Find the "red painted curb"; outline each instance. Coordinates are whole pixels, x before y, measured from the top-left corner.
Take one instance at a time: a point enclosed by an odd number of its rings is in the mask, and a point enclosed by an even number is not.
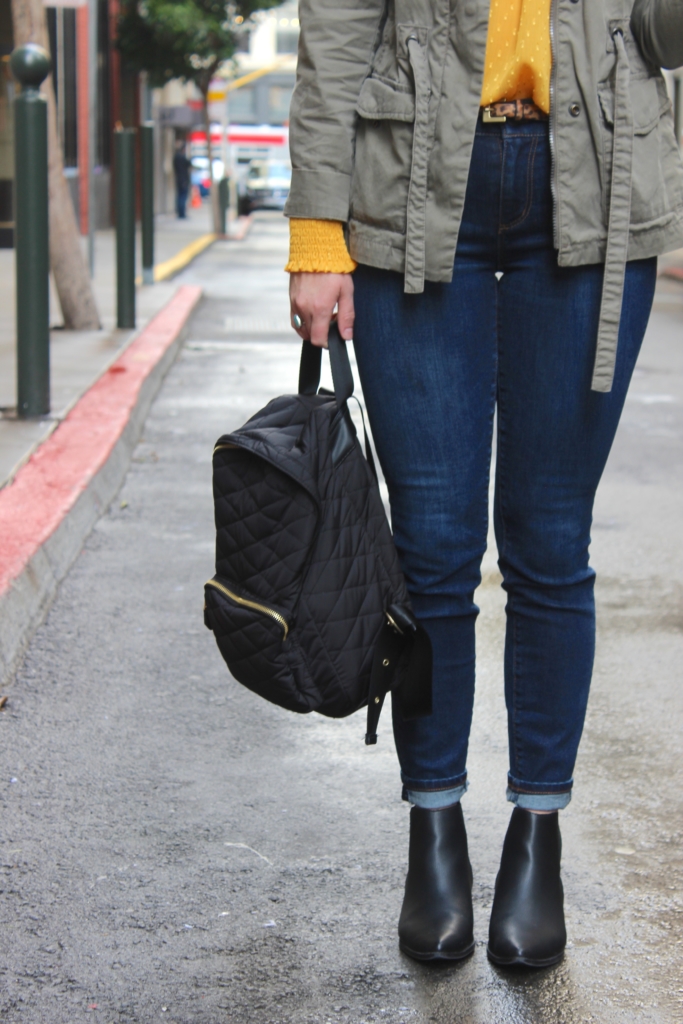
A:
[[[93,478],[106,462],[124,430],[137,401],[142,384],[183,328],[202,291],[200,287],[182,286],[172,299],[150,322],[124,352],[81,398],[61,424],[37,450],[8,487],[0,491],[0,596],[21,573],[41,546],[55,531]]]

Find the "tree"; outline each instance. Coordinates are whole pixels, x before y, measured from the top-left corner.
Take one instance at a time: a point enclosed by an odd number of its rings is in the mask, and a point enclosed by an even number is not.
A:
[[[65,327],[74,330],[97,330],[101,326],[89,275],[82,252],[74,209],[64,172],[62,152],[57,130],[56,105],[51,74],[42,87],[48,103],[48,148],[49,238],[50,262]],[[40,45],[49,52],[49,43],[45,8],[42,0],[11,0],[15,47],[31,42]]]
[[[235,0],[229,3],[224,0],[124,0],[118,27],[117,46],[130,66],[139,71],[147,71],[149,84],[153,87],[160,87],[175,78],[194,82],[201,93],[210,172],[212,209],[215,233],[220,233],[220,224],[217,189],[213,179],[213,158],[208,107],[208,95],[210,84],[220,65],[234,56],[237,43],[237,30],[255,11],[278,6],[283,0]]]

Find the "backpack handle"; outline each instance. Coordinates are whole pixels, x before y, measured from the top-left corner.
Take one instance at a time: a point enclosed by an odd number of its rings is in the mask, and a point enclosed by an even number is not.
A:
[[[330,325],[328,337],[328,348],[336,400],[339,407],[346,403],[353,393],[354,385],[351,367],[345,341],[341,337],[335,320]],[[318,390],[320,380],[323,349],[304,339],[301,353],[298,394],[315,395]]]

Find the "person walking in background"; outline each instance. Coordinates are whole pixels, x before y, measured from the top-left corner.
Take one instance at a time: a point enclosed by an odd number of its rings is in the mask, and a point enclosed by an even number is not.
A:
[[[179,138],[175,143],[175,150],[173,160],[173,168],[176,192],[176,212],[179,219],[186,219],[186,207],[190,185],[190,175],[191,163],[186,154],[186,142]]]
[[[290,283],[292,322],[301,337],[323,346],[335,308],[342,337],[353,339],[373,434],[389,492],[395,540],[416,616],[431,637],[434,660],[432,717],[404,722],[395,705],[393,723],[405,799],[412,803],[406,892],[399,922],[400,947],[417,960],[459,959],[473,952],[472,877],[460,800],[467,788],[466,760],[475,684],[475,592],[487,539],[489,475],[495,411],[497,417],[494,522],[507,608],[504,666],[510,762],[506,796],[514,805],[496,880],[487,955],[498,965],[548,966],[562,957],[566,942],[560,862],[559,811],[569,803],[590,685],[595,647],[594,573],[588,558],[593,499],[612,444],[651,309],[659,254],[683,245],[683,170],[662,68],[683,65],[683,3],[671,0],[301,0],[298,72],[291,110]]]

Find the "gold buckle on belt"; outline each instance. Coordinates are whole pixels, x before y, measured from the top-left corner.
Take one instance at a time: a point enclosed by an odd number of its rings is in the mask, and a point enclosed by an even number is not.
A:
[[[497,116],[491,113],[491,104],[483,108],[482,120],[484,124],[501,123],[506,122],[508,116],[504,115]]]

